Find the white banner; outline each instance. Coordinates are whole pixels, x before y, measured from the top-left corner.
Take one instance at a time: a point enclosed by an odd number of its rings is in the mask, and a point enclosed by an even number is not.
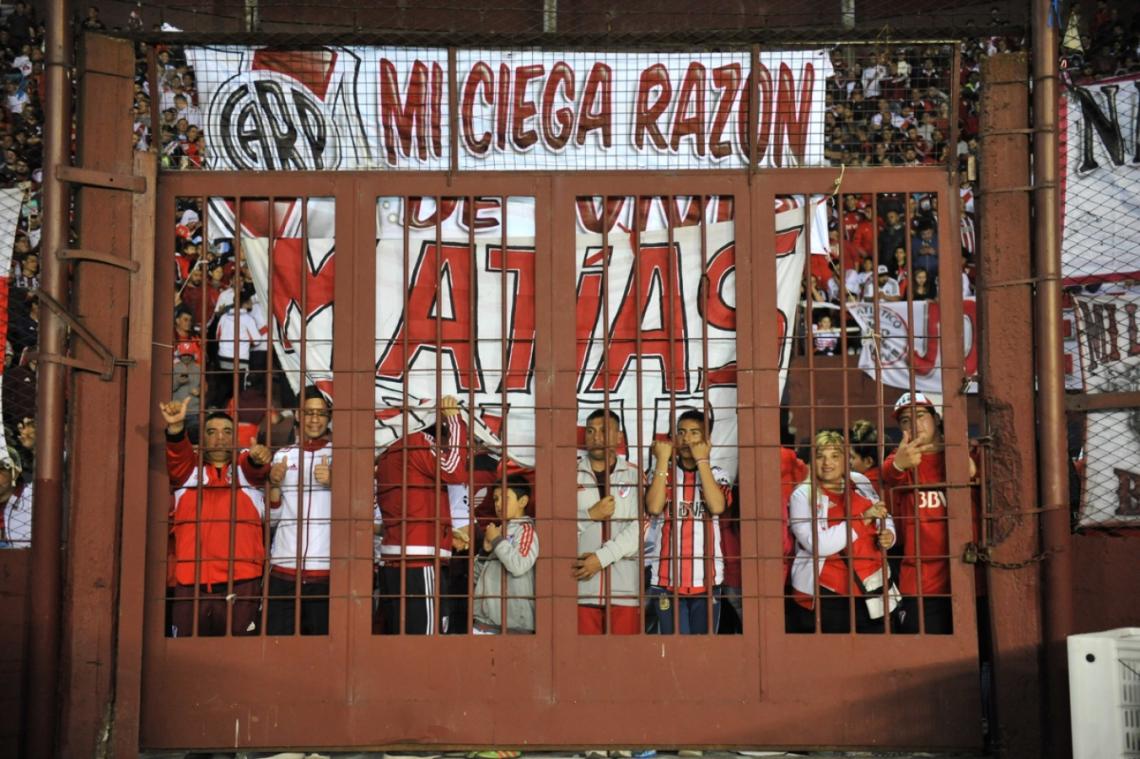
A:
[[[877,325],[873,302],[847,304],[847,309],[864,332],[858,367],[890,387],[910,389],[912,374],[915,389],[922,392],[942,394],[941,313],[938,301],[880,302]],[[964,370],[967,376],[977,375],[978,357],[976,346],[976,299],[969,297],[963,299],[963,332],[965,356]],[[977,392],[977,382],[970,382],[967,392]],[[912,330],[911,312],[914,318]]]
[[[456,73],[458,168],[462,170],[660,170],[738,168],[747,164],[751,146],[748,135],[751,92],[759,103],[755,152],[762,167],[823,166],[825,82],[832,72],[828,50],[763,51],[754,83],[749,52],[637,53],[518,50],[458,50]],[[202,122],[208,148],[205,168],[223,170],[347,170],[362,169],[449,170],[451,127],[448,51],[444,48],[336,47],[289,51],[234,47],[189,47],[186,54],[197,78]]]
[[[1123,408],[1101,411],[1090,411],[1085,416],[1085,445],[1079,522],[1081,526],[1140,526],[1140,408]],[[1112,392],[1140,392],[1140,326],[1136,317],[1140,307],[1140,292],[1074,298],[1080,345],[1080,355],[1085,391],[1090,394]]]
[[[1061,123],[1064,128],[1061,143],[1063,222],[1062,265],[1065,279],[1111,275],[1122,278],[1140,277],[1140,144],[1137,140],[1140,128],[1140,75],[1131,75],[1068,88],[1060,98]]]
[[[505,424],[512,458],[525,465],[534,461],[534,343],[538,304],[534,290],[535,202],[529,197],[508,197],[505,210],[497,198],[415,199],[392,197],[377,200],[376,332],[376,444],[379,449],[432,422],[436,397],[453,393],[467,406],[474,390],[476,433],[494,447]],[[670,409],[703,408],[706,397],[714,420],[715,463],[736,473],[736,329],[735,242],[732,199],[673,197],[674,209],[661,197],[636,201],[631,198],[578,199],[575,277],[579,423],[607,401],[621,418],[633,459],[644,455],[653,436],[670,430]],[[262,303],[270,303],[275,365],[282,368],[295,391],[311,383],[333,398],[332,358],[335,207],[329,199],[311,198],[305,203],[278,200],[271,214],[266,202],[244,201],[242,247]],[[773,329],[773,347],[780,346],[781,391],[792,347],[786,326],[795,322],[806,254],[803,198],[783,197],[776,202],[776,251],[754,253],[761,278],[776,273],[778,313],[762,327]],[[212,240],[233,236],[233,207],[215,197],[211,200]],[[826,250],[826,200],[820,195],[812,198],[812,252]],[[268,265],[269,220],[275,233],[273,266]],[[608,257],[602,251],[602,228],[607,229]],[[669,224],[673,226],[673,259],[669,252]],[[635,250],[641,250],[639,271],[634,271]],[[604,321],[604,300],[609,299],[609,324]],[[404,249],[405,213],[409,242]]]

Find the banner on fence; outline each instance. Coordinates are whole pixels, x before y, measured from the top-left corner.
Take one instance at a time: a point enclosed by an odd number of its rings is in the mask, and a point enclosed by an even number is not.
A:
[[[1085,440],[1079,524],[1086,527],[1103,526],[1140,525],[1140,407],[1087,412],[1085,416]],[[1137,316],[1140,306],[1140,292],[1074,298],[1080,345],[1081,366],[1085,393],[1140,392],[1140,327]]]
[[[446,200],[378,198],[376,290],[376,444],[379,449],[431,423],[438,396],[458,395],[483,442],[497,448],[501,429],[507,427],[508,454],[520,464],[533,464],[535,436],[535,341],[538,310],[551,307],[536,297],[534,275],[536,255],[534,198],[478,198],[479,208],[466,208],[467,199]],[[666,199],[582,198],[577,202],[576,269],[576,344],[558,349],[576,350],[578,423],[607,403],[620,417],[631,457],[640,462],[654,436],[672,429],[671,412],[707,408],[713,419],[714,461],[733,474],[737,469],[735,236],[732,199],[674,197],[672,211]],[[260,297],[271,304],[274,357],[295,390],[312,383],[332,398],[334,207],[328,199],[309,199],[306,203],[281,201],[274,210],[273,265],[269,266],[269,233],[257,220],[271,218],[251,201],[243,204],[243,250]],[[778,313],[761,325],[773,331],[772,349],[780,349],[780,387],[784,382],[793,341],[783,339],[796,318],[806,254],[827,244],[821,234],[805,240],[805,199],[787,196],[776,201],[777,249],[754,257],[776,275]],[[210,208],[220,236],[233,233],[233,208],[214,198]],[[811,199],[812,229],[826,229],[824,197]],[[404,246],[405,213],[409,222],[407,250]]]
[[[748,132],[751,99],[759,103],[755,151],[761,167],[823,166],[825,83],[831,73],[830,54],[824,49],[762,52],[756,73],[749,52],[648,53],[517,50],[457,50],[453,115],[447,48],[335,47],[293,51],[232,47],[187,47],[187,58],[197,78],[202,123],[208,147],[206,168],[221,170],[348,170],[361,169],[450,170],[451,129],[457,128],[458,170],[660,170],[738,168],[747,164],[752,145]]]
[[[846,308],[864,332],[858,366],[873,378],[880,378],[885,385],[910,390],[913,373],[914,388],[920,392],[942,394],[941,308],[937,301],[880,302],[876,324],[874,304],[869,302],[849,303]],[[964,372],[968,376],[975,376],[978,370],[978,356],[976,348],[976,299],[969,297],[963,299]],[[977,382],[970,382],[967,392],[977,392]]]
[[[1062,261],[1064,278],[1071,279],[1111,276],[1118,278],[1140,278],[1140,145],[1135,138],[1140,131],[1140,75],[1133,74],[1080,85],[1070,85],[1059,100],[1063,130],[1061,144],[1063,223]]]

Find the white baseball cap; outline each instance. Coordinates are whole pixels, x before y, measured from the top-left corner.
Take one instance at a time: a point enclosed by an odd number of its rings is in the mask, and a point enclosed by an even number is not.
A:
[[[909,408],[922,406],[927,408],[936,415],[940,416],[940,411],[938,406],[920,390],[914,393],[906,392],[901,395],[896,402],[893,409],[893,416],[897,419],[902,410]]]

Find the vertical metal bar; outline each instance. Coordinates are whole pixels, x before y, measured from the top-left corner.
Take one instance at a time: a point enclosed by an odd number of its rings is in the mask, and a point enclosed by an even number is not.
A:
[[[273,248],[269,245],[266,250],[267,262],[267,276],[265,314],[267,327],[266,344],[267,355],[266,368],[266,406],[264,410],[266,422],[265,444],[272,448],[273,379],[273,357],[275,352],[276,330],[272,308],[274,291],[275,256]],[[268,564],[271,569],[271,508],[266,508],[262,519],[263,543]],[[269,595],[269,581],[268,576],[261,586],[261,630],[267,630]],[[235,234],[235,267],[236,263],[236,240],[241,237],[241,218],[239,213],[234,226]],[[268,480],[265,488],[269,490]],[[236,271],[242,271],[239,266]]]
[[[459,169],[459,147],[458,142],[459,122],[457,89],[458,85],[457,64],[457,51],[455,47],[448,47],[448,96],[449,118],[449,132],[448,137],[450,174],[456,174]],[[474,219],[474,208],[472,214],[472,230]]]
[[[635,254],[633,265],[634,297],[636,312],[634,337],[637,360],[635,391],[635,418],[637,438],[639,445],[638,457],[641,464],[641,457],[646,450],[646,442],[642,439],[644,430],[643,417],[644,393],[642,371],[642,328],[643,296],[640,260]],[[640,530],[638,544],[638,604],[639,632],[644,630],[645,601],[643,589],[645,576],[644,539],[646,534],[645,530]],[[638,519],[646,518],[644,489],[638,487]],[[606,216],[607,198],[602,196],[602,211],[603,227],[608,227],[608,220]],[[649,443],[649,450],[652,451],[652,444],[656,431],[655,427]],[[667,481],[667,494],[673,484]],[[672,440],[671,429],[667,429],[667,433]],[[662,516],[667,518],[668,506]],[[672,466],[672,453],[668,464]],[[645,466],[638,466],[643,472]],[[670,469],[670,478],[674,475]]]
[[[809,506],[812,522],[812,567],[818,566],[819,561],[817,500],[819,487],[815,470],[815,460],[816,452],[815,437],[817,428],[816,405],[816,375],[814,357],[814,292],[811,287],[811,271],[809,259],[803,275],[808,283],[804,320],[806,339],[806,359],[808,375],[809,449]],[[819,633],[822,627],[821,598],[821,590],[818,578],[818,572],[813,572],[813,607],[815,626],[814,632]],[[836,196],[838,204],[839,226],[840,232],[838,238],[840,261],[842,261],[844,253],[843,247],[844,237],[841,196]],[[785,196],[787,204],[795,206],[797,196]],[[833,266],[829,253],[829,266]],[[826,289],[826,282],[820,285]]]
[[[841,234],[839,239],[841,252],[838,276],[840,295],[840,302],[833,329],[843,324],[849,297],[846,280],[847,262],[845,234]],[[853,556],[853,522],[849,464],[849,454],[843,464],[847,482],[844,486],[842,495],[844,503],[844,522],[846,529],[846,549],[848,557]],[[848,408],[849,396],[846,353],[846,329],[839,329],[840,339],[841,364],[840,368],[843,405],[843,423],[842,428],[845,441],[850,428]],[[855,632],[856,578],[853,561],[846,561],[848,594],[846,599],[849,621],[849,632]],[[810,194],[803,196],[804,242],[810,260],[811,223],[812,219]],[[845,455],[849,452],[849,444],[842,449]],[[841,229],[845,230],[845,225],[841,225]],[[830,514],[827,521],[830,525]]]
[[[611,331],[609,294],[610,272],[609,223],[606,214],[607,198],[603,195],[602,212],[602,232],[603,240],[602,273],[603,345],[602,376],[604,377],[603,390],[604,429],[609,430],[610,398],[610,353]],[[612,634],[611,617],[611,585],[612,565],[602,571],[600,579],[600,595],[603,600],[603,630],[606,635]],[[612,484],[608,461],[610,453],[610,446],[616,446],[618,441],[611,441],[606,434],[605,439],[607,461],[604,475],[605,493],[610,494]],[[602,546],[610,539],[611,531],[610,520],[601,523]]]
[[[305,408],[308,383],[307,364],[307,287],[309,259],[308,196],[299,197],[301,209],[301,235],[299,265],[301,269],[299,273],[301,307],[299,355],[298,398],[298,415],[300,422],[297,435],[298,444],[297,513],[295,517],[296,547],[294,583],[294,636],[301,634],[301,630],[304,562],[307,549],[308,527],[305,511],[310,505],[310,498],[305,485],[312,486],[310,474],[315,463],[315,452],[307,450],[308,437],[305,431]],[[290,203],[290,209],[296,209],[297,198]]]
[[[915,197],[908,188],[904,193],[905,205],[905,237],[907,276],[906,302],[907,306],[907,356],[913,357],[915,341],[914,298],[914,271],[912,233],[912,218],[911,207]],[[920,526],[921,515],[916,503],[912,510],[913,544],[913,558],[915,562],[917,612],[920,634],[925,632],[925,624],[924,617],[925,601],[922,583],[921,531]],[[917,467],[909,473],[910,486],[907,491],[907,497],[918,499],[917,487],[919,476]],[[913,401],[916,388],[913,361],[908,374],[908,390],[912,399],[911,410],[912,420],[916,406]],[[909,433],[910,429],[903,429],[902,433]]]
[[[467,461],[467,491],[469,522],[468,526],[469,544],[465,562],[467,566],[467,598],[466,629],[470,635],[474,632],[474,608],[477,602],[474,592],[475,585],[474,574],[479,548],[477,541],[476,496],[474,461],[474,424],[467,424],[466,442],[468,454]],[[478,276],[477,255],[475,239],[475,197],[466,197],[465,201],[470,209],[470,218],[468,224],[468,255],[470,260],[469,295],[469,320],[468,343],[470,358],[468,369],[470,377],[475,375],[478,344],[476,335],[478,319],[477,286]],[[468,391],[468,407],[473,421],[475,410],[475,384],[471,382]],[[454,81],[455,50],[449,49],[449,63]],[[452,106],[454,127],[454,102]],[[504,457],[501,464],[507,465]]]
[[[157,74],[157,62],[155,48],[153,44],[148,43],[146,55],[146,71],[150,94],[150,131],[151,135],[149,147],[161,156],[162,151],[161,136],[161,126],[160,93]],[[161,168],[161,159],[158,164]]]
[[[708,275],[707,233],[706,224],[706,196],[702,193],[697,196],[698,209],[700,214],[698,224],[700,241],[701,285],[699,290],[701,301],[701,368],[704,372],[707,381],[701,383],[702,407],[705,417],[705,427],[704,434],[711,447],[711,431],[714,414],[710,405],[708,381],[709,374],[708,323],[708,315],[711,281]],[[714,528],[713,515],[706,510],[704,516],[707,521],[707,528],[704,532],[703,560],[705,576],[707,623],[708,634],[715,634],[716,620],[714,616],[716,577],[715,541],[712,530],[720,528],[720,519],[728,519],[727,509],[717,517]],[[724,556],[722,542],[722,564],[727,564],[728,557]],[[707,502],[702,491],[702,501]],[[710,454],[709,466],[712,467]]]
[[[669,390],[669,418],[672,432],[677,430],[676,389],[674,378],[673,348],[677,338],[675,331],[675,308],[673,295],[679,273],[677,269],[678,252],[675,247],[674,230],[668,209],[675,203],[675,196],[668,195],[655,198],[666,208],[664,214],[667,236],[667,263],[666,280],[662,289],[662,305],[667,321],[667,348],[664,359],[665,381]],[[671,537],[677,550],[671,550],[672,609],[674,617],[673,634],[680,635],[681,610],[679,606],[679,588],[678,579],[681,569],[679,550],[681,545],[679,511],[676,503],[681,499],[674,482],[672,518],[674,522],[674,530]],[[694,496],[700,498],[700,487],[698,478]],[[652,207],[652,196],[646,208]],[[643,220],[648,227],[648,217]]]
[[[759,44],[752,44],[751,49],[751,70],[750,75],[746,77],[749,108],[748,119],[748,149],[749,155],[747,173],[749,187],[752,183],[753,175],[758,170],[757,137],[760,105],[758,95],[758,79],[760,68],[760,49]]]
[[[500,228],[501,238],[500,299],[500,383],[502,420],[501,437],[503,455],[501,468],[502,508],[503,513],[500,517],[500,527],[505,538],[509,525],[507,515],[507,478],[509,443],[507,382],[508,378],[508,361],[507,342],[509,330],[509,324],[507,312],[508,210],[509,196],[500,196],[501,220]],[[500,630],[502,634],[508,634],[508,582],[505,576],[500,584]],[[474,209],[471,220],[474,221]]]
[[[1057,108],[1057,25],[1050,22],[1051,4],[1045,0],[1033,2],[1033,112],[1034,116],[1033,163],[1035,168],[1034,229],[1036,271],[1039,282],[1035,304],[1038,384],[1037,405],[1041,483],[1041,502],[1045,508],[1042,529],[1048,559],[1044,568],[1047,597],[1045,620],[1048,673],[1054,715],[1064,715],[1068,704],[1063,697],[1067,666],[1066,639],[1073,630],[1073,571],[1068,493],[1068,481],[1064,389],[1059,195],[1056,187],[1059,170]],[[1050,719],[1054,752],[1061,752],[1068,744],[1068,719]]]
[[[880,466],[883,461],[884,393],[882,378],[880,334],[880,314],[881,292],[878,282],[878,268],[881,257],[879,246],[880,237],[878,223],[879,194],[872,194],[872,228],[874,233],[872,240],[872,318],[875,344],[876,442],[877,453],[876,460]],[[884,609],[884,633],[889,635],[892,631],[892,619],[889,603],[889,591],[891,583],[888,560],[886,549],[881,549],[880,553],[881,559],[880,566],[884,579],[882,590]],[[886,492],[875,492],[882,501],[887,502]],[[885,490],[880,478],[879,491]]]
[[[232,310],[234,330],[232,342],[232,368],[230,374],[233,389],[230,403],[233,429],[229,465],[230,508],[229,512],[226,593],[225,636],[231,636],[235,605],[227,600],[234,598],[236,533],[238,527],[237,512],[239,481],[239,460],[241,453],[239,419],[239,385],[241,328],[240,303],[241,290],[239,274],[244,257],[238,257],[235,261],[235,275],[231,283],[233,298]],[[202,243],[199,255],[204,261],[209,233],[209,197],[201,198]],[[211,288],[209,267],[205,267],[204,288]],[[202,301],[204,305],[208,304],[208,297]]]
[[[403,344],[402,348],[404,359],[402,413],[403,444],[401,448],[401,483],[400,492],[401,512],[400,529],[401,533],[400,552],[398,556],[399,594],[397,601],[397,630],[384,632],[391,634],[403,635],[406,629],[407,601],[407,545],[409,441],[408,425],[409,421],[409,399],[412,363],[410,353],[410,330],[406,328],[403,332]],[[411,196],[405,196],[400,199],[403,211],[403,261],[402,312],[405,323],[410,324],[410,238]],[[423,200],[422,195],[418,200],[422,206]]]
[[[442,458],[445,423],[439,411],[442,395],[442,357],[445,348],[442,335],[443,287],[443,275],[444,269],[442,224],[444,196],[435,196],[435,251],[436,281],[435,301],[436,305],[435,330],[435,390],[436,416],[435,423],[434,490],[431,496],[434,504],[432,525],[435,547],[431,561],[434,574],[433,588],[429,591],[425,588],[425,596],[431,596],[431,618],[427,620],[428,627],[438,634],[437,625],[442,626],[442,615],[440,583],[442,576],[441,516],[440,509],[444,486],[442,482]]]

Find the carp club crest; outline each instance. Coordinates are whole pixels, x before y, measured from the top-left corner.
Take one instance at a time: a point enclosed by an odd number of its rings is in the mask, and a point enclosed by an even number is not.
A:
[[[362,160],[354,153],[368,142],[354,137],[366,133],[356,102],[356,70],[360,67],[356,57],[343,51],[321,50],[313,51],[255,52],[244,57],[239,73],[219,83],[209,99],[206,120],[207,132],[211,137],[210,169],[266,171],[280,170],[330,170],[355,168]]]

